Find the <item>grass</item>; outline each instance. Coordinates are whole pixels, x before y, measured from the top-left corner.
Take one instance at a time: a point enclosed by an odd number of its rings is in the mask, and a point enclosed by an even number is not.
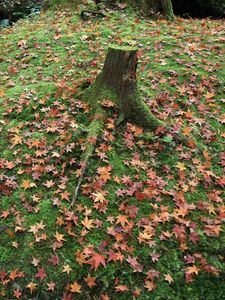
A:
[[[130,12],[109,12],[106,19],[81,22],[78,10],[67,8],[60,11],[49,11],[31,19],[20,21],[12,27],[1,31],[0,68],[0,130],[1,134],[0,149],[0,232],[0,294],[3,299],[14,299],[18,289],[21,294],[20,298],[35,297],[39,299],[61,299],[65,295],[80,299],[107,299],[106,293],[110,299],[224,299],[224,252],[223,247],[225,240],[224,231],[212,232],[218,225],[224,230],[223,218],[224,208],[222,201],[224,197],[223,185],[218,183],[224,173],[224,113],[223,86],[224,82],[222,20],[190,20],[178,19],[174,22],[141,18]],[[162,140],[152,133],[144,132],[129,123],[116,127],[118,112],[110,111],[102,135],[88,169],[74,209],[70,215],[67,209],[77,182],[77,173],[87,133],[77,134],[77,127],[87,128],[92,118],[91,109],[80,99],[83,87],[94,81],[103,64],[109,43],[140,48],[138,77],[141,94],[157,117],[181,128],[192,128],[188,136],[192,141],[189,148],[176,145],[169,140]],[[91,260],[93,252],[106,256],[106,269],[101,264],[95,272],[86,261]],[[146,225],[152,226],[154,232],[149,244],[139,238]],[[101,179],[100,168],[111,166],[109,178],[105,181]],[[184,227],[184,237],[179,240],[173,231],[176,226]],[[129,262],[129,257],[136,258],[141,267],[141,271],[136,271]],[[90,288],[85,280],[88,274],[96,278],[96,286]],[[106,199],[103,203],[95,202],[93,196],[96,192],[102,193]],[[72,293],[71,284],[75,281],[81,285],[81,293]],[[187,215],[175,215],[182,204],[189,207]],[[187,279],[187,269],[195,265],[199,270]],[[41,222],[46,226],[33,234],[30,230]],[[39,268],[44,268],[47,276],[42,279],[37,276]],[[93,221],[89,230],[83,223],[86,216]],[[116,218],[126,214],[128,222],[120,224]],[[198,234],[199,240],[195,243],[191,238],[192,231]],[[56,232],[63,235],[62,245],[55,236]],[[58,262],[55,266],[51,261],[53,255],[58,255]],[[67,264],[72,270],[69,274],[62,271]],[[145,193],[144,199],[138,199],[137,192]],[[79,250],[84,256],[83,265],[79,260]],[[32,282],[37,285],[32,292],[28,286]],[[154,283],[152,290],[145,285],[150,281]],[[173,277],[171,282],[164,280],[167,274]],[[36,267],[33,263],[33,256],[40,261]],[[109,259],[111,251],[119,258]],[[49,289],[50,282],[56,283],[53,290]],[[163,219],[164,211],[168,212],[168,219]],[[156,254],[160,256],[155,260],[151,258]],[[207,234],[207,225],[212,231]],[[17,277],[11,274],[16,270]]]

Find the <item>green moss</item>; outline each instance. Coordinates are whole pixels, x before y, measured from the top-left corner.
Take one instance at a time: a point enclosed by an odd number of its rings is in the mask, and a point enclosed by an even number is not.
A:
[[[18,126],[20,123],[17,119],[14,119],[10,121],[5,127],[6,131],[7,130],[14,127]]]
[[[9,197],[3,196],[1,199],[1,204],[0,208],[3,210],[7,210],[8,209],[10,204],[9,199]]]
[[[161,194],[162,189],[172,192],[181,190],[191,183],[193,175],[199,176],[200,180],[194,191],[185,191],[185,199],[188,203],[197,205],[199,201],[213,204],[219,213],[221,203],[208,200],[207,193],[214,189],[220,191],[220,186],[215,184],[217,178],[212,176],[213,183],[207,187],[203,185],[203,176],[196,172],[196,166],[191,163],[193,158],[199,159],[201,165],[206,162],[201,151],[206,149],[211,157],[211,166],[206,170],[214,172],[217,177],[222,177],[223,171],[220,155],[224,150],[223,125],[218,119],[224,110],[221,104],[222,84],[213,86],[217,76],[223,82],[223,70],[218,66],[222,65],[222,44],[219,40],[220,21],[202,20],[180,20],[172,26],[167,22],[138,18],[138,23],[135,15],[111,11],[109,17],[98,22],[80,22],[79,11],[65,9],[61,12],[50,11],[34,19],[21,22],[1,32],[0,38],[5,47],[0,47],[1,75],[1,87],[6,95],[0,99],[0,124],[1,136],[0,149],[3,162],[0,185],[14,178],[19,186],[9,197],[0,192],[0,211],[9,210],[10,214],[6,219],[0,218],[0,226],[10,225],[9,231],[3,229],[0,236],[0,270],[6,270],[8,275],[17,268],[26,274],[26,278],[16,278],[16,282],[23,290],[22,298],[29,298],[29,290],[25,288],[30,281],[37,283],[37,289],[31,296],[40,299],[61,299],[66,285],[77,280],[82,286],[81,295],[76,294],[76,299],[98,300],[102,293],[108,293],[112,300],[132,299],[134,287],[140,287],[142,292],[138,300],[203,300],[215,300],[224,299],[225,284],[223,277],[207,274],[201,270],[191,284],[186,284],[184,276],[184,254],[201,253],[210,264],[224,271],[223,255],[224,235],[216,237],[207,236],[204,231],[202,217],[215,220],[216,215],[196,209],[190,211],[186,219],[196,223],[196,230],[201,240],[195,245],[188,240],[190,232],[186,229],[189,249],[184,253],[179,250],[179,243],[173,234],[168,240],[159,240],[163,230],[171,232],[177,221],[173,218],[168,222],[157,224],[154,248],[137,242],[140,229],[137,225],[142,218],[149,219],[150,214],[159,214],[161,207],[167,207],[170,214],[174,212],[176,204],[172,196]],[[99,101],[109,99],[118,104],[115,93],[104,87],[99,88],[96,84],[83,91],[83,99],[88,103],[91,110],[87,113],[73,99],[81,99],[79,92],[82,81],[92,82],[101,69],[105,53],[110,43],[117,49],[131,51],[136,49],[136,44],[143,51],[139,61],[138,76],[140,95],[134,95],[145,100],[144,110],[154,109],[153,115],[158,116],[174,126],[180,121],[193,128],[192,135],[198,140],[197,149],[177,148],[162,144],[152,133],[137,137],[129,132],[133,139],[132,150],[126,147],[124,134],[128,132],[125,122],[111,129],[99,123],[92,113],[103,114],[107,125],[107,117],[114,118],[115,108],[102,109]],[[66,227],[68,222],[62,208],[70,203],[63,200],[59,207],[52,206],[52,197],[60,199],[62,178],[68,178],[66,187],[71,197],[78,180],[74,174],[87,154],[81,155],[86,145],[86,139],[97,135],[100,127],[112,134],[115,139],[112,143],[100,134],[98,148],[102,143],[113,148],[106,152],[107,161],[100,161],[96,155],[92,157],[83,181],[84,185],[91,195],[96,189],[96,170],[99,166],[112,165],[111,178],[101,189],[107,192],[106,198],[109,202],[105,214],[93,206],[93,199],[88,195],[79,195],[76,204],[92,210],[90,219],[103,221],[102,228],[93,227],[85,236],[80,237],[85,211],[80,212],[73,206],[78,225],[72,224],[72,229],[77,236],[68,236]],[[116,243],[116,239],[106,232],[111,226],[123,235],[125,243],[134,248],[133,252],[121,251],[125,257],[123,263],[110,261],[105,268],[101,265],[95,273],[87,263],[81,267],[76,261],[74,253],[92,244],[95,252],[101,252],[99,247],[103,241],[110,241],[103,251],[104,256]],[[131,186],[124,183],[116,184],[114,177],[130,176],[132,184],[140,182],[144,188],[149,185],[160,192],[159,197],[141,201],[125,193],[124,197],[117,197],[115,193],[119,189],[129,190]],[[127,213],[121,210],[125,202],[140,209],[136,218],[128,218],[136,225],[126,234],[116,222],[118,215]],[[63,246],[55,251],[61,261],[54,267],[48,260],[54,252],[52,248],[56,231],[65,235]],[[217,137],[216,141],[206,144],[199,134],[202,126],[194,121],[203,119]],[[147,272],[152,269],[160,271],[160,278],[155,280],[157,286],[156,290],[149,292],[143,287]],[[36,157],[36,148],[29,148],[29,141],[45,137],[47,154],[40,157]],[[47,233],[46,241],[37,242],[29,228],[42,220],[46,228],[38,233]],[[131,165],[134,155],[146,163],[146,167],[156,172],[158,178],[149,180],[147,171]],[[46,269],[47,278],[42,281],[35,277],[38,268],[32,265],[32,256],[42,259],[40,265]],[[13,129],[21,125],[19,132],[25,142],[11,149],[8,138],[14,135]],[[143,273],[134,271],[127,261],[128,255],[136,257],[143,266]],[[56,171],[41,173],[40,179],[32,180],[36,166],[53,166]],[[130,290],[124,293],[116,293],[113,278],[119,278],[119,284],[126,284]],[[62,120],[57,133],[46,133],[46,126],[57,120]],[[14,232],[15,220],[18,212],[23,221],[25,232]],[[209,106],[204,96],[210,90],[216,90],[215,106]],[[97,277],[97,285],[90,290],[84,280],[88,274]],[[18,159],[23,160],[13,170],[4,167],[4,158],[11,161]],[[182,181],[176,165],[180,160],[187,167],[185,177]],[[37,187],[25,190],[20,186],[25,178],[34,181]],[[90,130],[78,135],[69,125],[73,122]],[[5,299],[13,299],[13,289],[10,283],[3,287],[6,291]],[[182,83],[188,85],[188,92],[183,97],[177,90]],[[48,117],[49,111],[60,106],[60,117]],[[208,107],[209,113],[203,114],[194,98]],[[161,255],[159,262],[153,262],[149,255],[155,251]],[[57,284],[54,292],[46,291],[50,280]],[[61,136],[65,132],[73,136],[64,145]],[[191,43],[196,44],[198,54],[187,52]],[[73,271],[68,275],[61,270],[67,262]],[[43,184],[52,179],[56,184],[48,190]],[[168,272],[175,280],[170,284],[163,279]],[[56,224],[56,217],[64,217],[64,227]],[[191,152],[191,160],[181,159],[181,154]],[[189,110],[194,114],[193,120],[185,118],[185,113]],[[168,174],[162,172],[162,166],[167,164],[170,168]],[[86,65],[85,62],[95,57],[96,64]],[[193,72],[198,74],[195,82],[189,82]],[[41,198],[38,204],[31,199],[34,194]],[[24,198],[32,208],[32,212],[24,207]],[[66,86],[59,92],[62,78],[66,81]],[[26,40],[26,48],[19,47],[20,40]],[[17,67],[18,73],[9,73],[12,66]],[[68,151],[70,143],[75,143],[75,149]],[[110,216],[116,218],[112,224],[106,219]],[[20,244],[17,249],[12,246],[12,241]],[[61,157],[51,157],[55,150]],[[199,86],[204,86],[204,92],[197,91]],[[163,92],[169,93],[168,98],[161,96]],[[14,83],[15,87],[9,87],[10,80]],[[67,87],[75,88],[68,94]],[[23,95],[29,102],[23,104]],[[33,117],[39,114],[39,120]],[[29,164],[29,155],[33,160]],[[18,170],[25,172],[19,175]],[[80,61],[85,65],[79,66]]]
[[[159,127],[162,126],[166,127],[166,123],[160,120],[152,114],[148,106],[140,97],[139,93],[132,95],[129,96],[129,101],[131,104],[131,108],[130,115],[128,115],[128,118],[141,126],[145,128],[149,128],[150,130],[154,130]]]
[[[12,159],[14,157],[11,151],[9,150],[4,150],[1,154],[1,156],[8,160]]]
[[[119,45],[113,44],[109,44],[109,48],[112,48],[116,50],[129,51],[136,51],[139,49],[136,47],[129,46]]]
[[[124,148],[122,147],[124,149],[120,149],[119,144],[117,148],[116,146],[116,149],[112,149],[108,154],[108,156],[112,165],[113,165],[113,172],[115,172],[115,174],[121,176],[127,172],[127,168],[124,164],[124,160],[129,159],[129,154],[128,156],[126,152],[125,154]]]
[[[40,139],[44,137],[44,133],[39,132],[36,132],[32,133],[32,138],[35,139]]]
[[[84,91],[82,94],[82,99],[87,102],[90,106],[91,111],[95,111],[101,103],[101,100],[108,99],[106,100],[110,100],[116,103],[117,97],[115,93],[105,86],[99,86],[97,82],[96,82],[86,89]]]
[[[10,259],[8,258],[11,257],[11,252],[9,248],[8,249],[5,247],[0,246],[0,269],[1,267],[1,262],[4,263],[2,262],[6,262]]]

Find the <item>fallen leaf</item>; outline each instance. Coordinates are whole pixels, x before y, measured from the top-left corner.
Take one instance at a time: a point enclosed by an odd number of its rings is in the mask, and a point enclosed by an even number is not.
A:
[[[67,264],[68,265],[64,265],[63,268],[62,272],[69,274],[72,270],[72,268]]]
[[[93,253],[92,257],[87,263],[91,265],[91,269],[94,269],[96,271],[98,268],[100,264],[104,266],[105,267],[106,267],[105,258],[103,255],[97,253]]]
[[[32,282],[30,282],[26,287],[30,289],[30,294],[32,294],[32,293],[36,288],[37,286],[38,285]]]
[[[74,293],[81,293],[81,285],[79,285],[75,280],[74,283],[70,285],[70,291]]]

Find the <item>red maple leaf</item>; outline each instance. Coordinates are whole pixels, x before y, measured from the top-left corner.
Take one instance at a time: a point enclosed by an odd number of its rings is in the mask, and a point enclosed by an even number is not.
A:
[[[139,191],[135,192],[135,196],[137,200],[141,201],[145,199],[146,198],[146,194],[142,192],[137,192]]]
[[[35,274],[35,278],[40,278],[42,281],[47,275],[44,268],[39,268],[37,273]]]
[[[93,253],[93,256],[92,257],[87,263],[91,265],[91,268],[89,269],[94,269],[96,271],[101,263],[105,268],[106,266],[105,257],[102,255],[97,253]]]
[[[7,275],[7,271],[6,273],[3,269],[3,271],[0,271],[0,280],[3,281]]]
[[[137,257],[133,257],[133,258],[130,256],[129,255],[127,259],[126,259],[127,261],[136,272],[142,272],[143,268],[143,266],[137,261]]]
[[[225,176],[222,177],[217,180],[217,183],[222,186],[225,186]]]
[[[51,255],[51,259],[50,257],[49,262],[51,262],[53,266],[55,266],[59,264],[59,257],[56,255]]]

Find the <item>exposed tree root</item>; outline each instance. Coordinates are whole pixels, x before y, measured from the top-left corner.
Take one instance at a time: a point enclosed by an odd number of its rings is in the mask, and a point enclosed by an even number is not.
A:
[[[80,166],[81,164],[80,174],[78,182],[73,194],[72,200],[70,205],[69,208],[74,206],[75,203],[78,196],[79,189],[84,177],[84,175],[89,163],[89,161],[94,152],[96,143],[99,136],[100,135],[104,125],[105,113],[103,109],[99,106],[95,114],[93,119],[88,128],[88,133],[86,145],[86,149],[85,150],[81,156],[81,161]]]
[[[98,19],[106,17],[106,16],[103,12],[90,10],[83,10],[80,15],[82,20],[86,21],[87,20],[94,18]]]

